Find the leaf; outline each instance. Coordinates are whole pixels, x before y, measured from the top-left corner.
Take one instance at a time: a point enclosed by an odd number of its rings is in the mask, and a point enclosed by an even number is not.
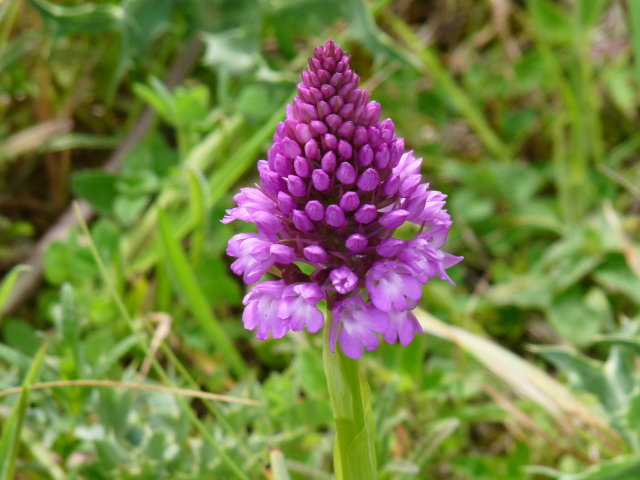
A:
[[[576,387],[597,397],[608,414],[612,415],[620,411],[624,410],[628,401],[624,393],[612,378],[607,375],[603,365],[565,347],[545,346],[543,347],[535,347],[534,351],[542,356],[564,372]]]
[[[175,105],[174,100],[164,83],[154,77],[149,80],[149,85],[139,83],[133,84],[133,90],[136,95],[151,106],[158,114],[162,119],[171,125],[175,125]]]
[[[206,208],[207,200],[206,180],[202,173],[193,167],[187,166],[186,170],[189,186],[189,201],[194,228],[191,245],[190,254],[191,261],[197,265],[200,259],[206,233],[208,229],[208,225]]]
[[[276,448],[272,448],[270,452],[270,456],[271,466],[273,474],[273,480],[290,480],[290,478],[286,464],[285,458],[281,450]]]
[[[624,294],[631,300],[640,306],[640,279],[630,269],[621,255],[610,255],[594,273],[594,278],[607,290]]]
[[[117,187],[118,175],[100,170],[84,170],[74,173],[71,184],[73,191],[80,197],[84,199],[88,202],[99,212],[104,215],[108,215],[112,213],[113,209],[113,205],[118,193]]]
[[[248,71],[256,66],[260,58],[259,51],[259,45],[255,36],[255,32],[251,32],[249,26],[242,26],[217,33],[204,33],[203,38],[206,46],[203,62],[209,66],[226,72],[235,74]]]
[[[551,41],[564,42],[569,40],[572,35],[572,28],[569,21],[570,17],[566,13],[561,11],[557,4],[552,3],[546,0],[531,0],[527,5],[535,28],[540,35]]]
[[[31,271],[31,267],[27,265],[17,265],[12,268],[2,281],[0,284],[0,321],[2,320],[1,313],[21,273]]]
[[[633,351],[636,355],[640,356],[640,340],[623,336],[613,335],[602,335],[594,338],[593,341],[595,343],[602,343],[620,346],[627,348]]]
[[[74,289],[69,283],[64,283],[61,289],[61,308],[58,326],[59,333],[66,351],[65,359],[60,368],[63,375],[68,378],[78,378],[82,376],[84,366],[80,351],[80,336],[79,323],[80,319],[76,297]]]
[[[555,296],[548,309],[548,317],[550,322],[561,337],[574,344],[579,345],[583,345],[589,343],[594,335],[598,333],[603,325],[605,319],[601,311],[598,311],[587,299],[592,297],[583,294],[582,289],[578,287],[574,287]]]
[[[225,331],[214,316],[208,303],[198,283],[185,254],[180,247],[174,236],[173,231],[163,211],[158,209],[159,242],[168,271],[172,274],[176,288],[186,300],[187,306],[199,323],[204,332],[208,335],[211,342],[230,365],[233,371],[241,378],[246,372],[246,365]]]
[[[588,1],[576,2],[576,6],[579,10],[579,14],[581,25],[586,28],[590,28],[594,27],[601,17],[605,7],[607,6],[607,0],[590,0]]]
[[[640,456],[636,455],[629,455],[610,460],[606,460],[588,468],[583,472],[578,474],[561,475],[560,480],[628,480],[640,478]]]
[[[98,5],[91,3],[75,6],[62,6],[43,0],[29,0],[52,30],[54,35],[65,36],[80,33],[90,33],[95,34],[120,29],[126,17],[124,9],[118,5]]]
[[[34,358],[28,371],[22,386],[22,392],[14,407],[10,416],[4,424],[0,441],[0,480],[14,480],[16,462],[19,450],[21,430],[27,410],[31,384],[36,380],[45,357],[48,344],[44,343]]]
[[[12,319],[7,321],[3,329],[4,342],[10,347],[14,348],[28,356],[34,356],[41,344],[41,339],[39,339],[35,329],[29,324],[21,320]]]

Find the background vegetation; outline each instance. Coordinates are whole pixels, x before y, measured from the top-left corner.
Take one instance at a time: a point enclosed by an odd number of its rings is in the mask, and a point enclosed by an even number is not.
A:
[[[291,335],[280,341],[258,342],[240,322],[243,285],[230,273],[224,251],[227,239],[244,226],[218,223],[238,187],[255,182],[255,162],[263,155],[312,47],[333,37],[351,53],[353,64],[406,141],[424,160],[424,174],[447,195],[454,223],[449,248],[466,259],[451,272],[457,287],[433,280],[425,289],[421,317],[427,333],[409,347],[387,346],[365,357],[372,389],[382,478],[509,480],[556,478],[563,480],[631,480],[640,478],[640,205],[640,4],[634,1],[384,0],[129,0],[95,1],[2,0],[0,6],[0,265],[6,274],[0,289],[0,422],[0,479],[68,479],[331,478],[332,423],[319,351],[321,336]],[[217,392],[255,401],[224,403],[201,392]]]

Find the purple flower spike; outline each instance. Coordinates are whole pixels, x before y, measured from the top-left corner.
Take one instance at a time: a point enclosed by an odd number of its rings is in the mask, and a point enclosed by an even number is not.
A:
[[[378,347],[381,337],[388,343],[409,344],[422,330],[412,311],[421,299],[423,284],[436,277],[451,281],[446,270],[463,259],[443,251],[452,221],[445,207],[446,195],[431,189],[421,176],[422,159],[405,150],[404,140],[396,136],[394,123],[389,119],[380,121],[381,107],[365,90],[359,88],[359,77],[350,67],[349,58],[340,47],[331,41],[316,48],[297,88],[298,95],[287,108],[285,120],[278,124],[266,159],[257,163],[260,183],[256,188],[243,188],[234,198],[237,206],[228,210],[222,222],[241,221],[255,224],[259,233],[241,233],[230,239],[226,253],[236,258],[230,268],[248,284],[257,282],[269,271],[281,279],[258,282],[245,297],[244,325],[261,339],[282,337],[288,330],[317,333],[326,322],[318,304],[323,303],[332,316],[329,345],[333,352],[338,342],[345,355],[354,359]],[[404,240],[393,238],[394,231],[406,222],[414,224],[416,238]]]

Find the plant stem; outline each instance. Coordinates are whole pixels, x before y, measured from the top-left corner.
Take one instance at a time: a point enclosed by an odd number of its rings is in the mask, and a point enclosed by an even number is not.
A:
[[[374,442],[374,423],[370,400],[370,394],[368,385],[360,370],[358,362],[345,356],[339,349],[333,354],[329,348],[329,320],[325,328],[323,354],[323,362],[336,428],[336,439],[334,449],[334,467],[336,480],[377,479],[377,466]]]

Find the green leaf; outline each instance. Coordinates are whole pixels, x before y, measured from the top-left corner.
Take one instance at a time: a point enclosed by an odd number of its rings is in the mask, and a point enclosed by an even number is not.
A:
[[[208,224],[206,210],[207,199],[206,180],[202,173],[193,167],[187,166],[186,170],[189,186],[189,203],[191,208],[192,222],[194,226],[190,252],[190,258],[193,263],[197,265],[201,256],[203,245],[204,245],[205,235],[208,229]]]
[[[572,37],[572,27],[570,21],[570,17],[558,7],[558,5],[545,0],[530,0],[527,4],[535,28],[540,35],[551,41],[566,42]]]
[[[52,30],[55,35],[64,36],[80,33],[90,33],[95,34],[120,29],[126,18],[124,9],[118,5],[97,5],[93,3],[86,3],[76,6],[62,6],[43,0],[29,0]]]
[[[246,372],[246,365],[225,331],[213,315],[211,308],[203,294],[185,254],[176,240],[171,226],[164,212],[158,209],[159,242],[168,271],[172,274],[177,291],[185,298],[187,306],[192,313],[211,342],[230,365],[233,371],[241,378]]]
[[[18,265],[13,267],[5,277],[0,284],[0,321],[2,320],[1,313],[3,309],[5,304],[9,297],[17,281],[20,274],[24,272],[30,271],[32,269],[27,265]]]
[[[133,90],[136,95],[151,106],[159,115],[162,119],[171,125],[175,125],[176,120],[175,115],[176,108],[174,100],[170,92],[163,82],[154,77],[151,77],[148,85],[137,83],[133,85]]]
[[[260,59],[259,50],[259,45],[254,33],[249,26],[242,26],[217,33],[203,33],[206,48],[203,61],[208,66],[230,73],[238,73],[245,72],[256,67]]]
[[[608,413],[612,415],[624,409],[628,401],[616,382],[607,375],[603,365],[565,347],[549,346],[535,347],[534,351],[538,353],[565,373],[571,382],[575,384],[577,388],[595,395]]]
[[[548,317],[550,322],[563,339],[577,345],[581,345],[589,343],[593,337],[598,333],[603,325],[605,319],[601,311],[595,308],[592,301],[591,303],[586,298],[593,298],[583,294],[582,289],[577,286],[555,296],[548,309]]]
[[[594,278],[607,290],[624,294],[631,300],[640,306],[640,279],[630,269],[622,255],[613,255],[608,257],[594,273]]]
[[[48,344],[44,343],[34,358],[28,371],[22,386],[22,391],[19,398],[14,407],[10,416],[4,424],[0,441],[0,480],[13,480],[15,472],[16,462],[19,450],[21,430],[27,410],[31,384],[36,380],[44,359]]]
[[[273,474],[273,480],[290,480],[285,458],[281,450],[276,448],[272,448],[270,452],[270,456],[271,466]]]
[[[594,27],[601,17],[605,7],[607,6],[607,0],[591,0],[585,1],[576,2],[576,6],[579,11],[580,24],[585,28],[590,28]]]
[[[606,460],[588,468],[583,472],[579,474],[562,475],[559,480],[630,480],[640,478],[640,456],[636,455],[618,457],[611,460]]]
[[[61,289],[61,309],[58,324],[58,329],[65,349],[67,353],[61,365],[61,373],[68,378],[78,378],[82,376],[84,365],[80,351],[80,331],[79,327],[80,319],[75,291],[71,284],[65,283]]]
[[[602,335],[593,338],[594,343],[602,343],[620,346],[622,346],[631,350],[637,355],[640,356],[640,340],[623,336],[613,335]]]
[[[29,324],[21,320],[10,319],[6,323],[3,329],[4,342],[10,347],[14,348],[28,356],[34,355],[37,351],[41,344],[41,339],[39,339],[35,329]]]
[[[74,192],[80,197],[84,199],[88,202],[99,212],[104,215],[112,214],[113,209],[113,205],[118,193],[117,187],[118,179],[118,175],[100,170],[85,170],[74,173],[71,184]]]

